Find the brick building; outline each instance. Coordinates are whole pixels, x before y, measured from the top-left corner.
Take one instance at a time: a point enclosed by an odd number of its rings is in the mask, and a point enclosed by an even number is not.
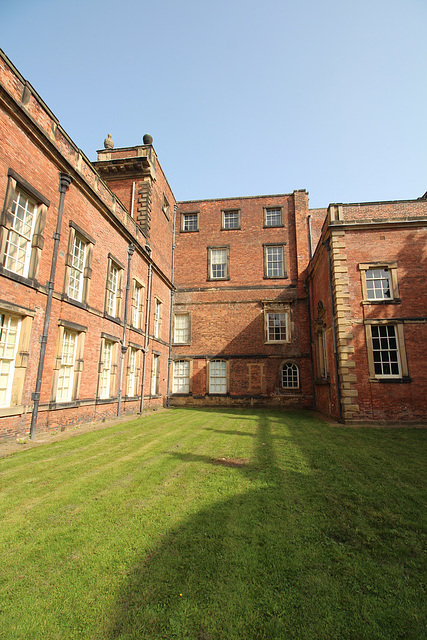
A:
[[[390,419],[423,420],[427,415],[425,357],[427,307],[425,300],[427,199],[352,205],[332,205],[327,209],[309,210],[307,192],[298,190],[290,194],[176,203],[149,136],[136,147],[116,148],[109,135],[95,163],[91,163],[69,138],[43,100],[0,51],[0,346],[0,435],[16,435],[102,419],[164,405],[255,404],[315,408],[344,421]]]

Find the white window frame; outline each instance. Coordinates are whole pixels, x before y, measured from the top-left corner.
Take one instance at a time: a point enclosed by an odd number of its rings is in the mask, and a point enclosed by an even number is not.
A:
[[[129,345],[128,354],[127,379],[126,380],[126,395],[129,397],[134,397],[138,396],[139,374],[140,369],[139,364],[140,353],[140,349]]]
[[[5,273],[35,280],[38,275],[44,239],[43,235],[47,209],[50,204],[48,200],[30,184],[13,170],[9,169],[7,174],[8,178],[3,208],[0,212],[0,261]]]
[[[219,359],[209,360],[209,394],[214,395],[225,395],[228,391],[228,368],[226,360]]]
[[[264,226],[270,228],[275,227],[279,227],[283,226],[283,207],[279,206],[273,206],[269,207],[264,207]]]
[[[161,355],[153,353],[152,360],[152,364],[151,387],[151,395],[156,396],[160,395],[160,361]]]
[[[230,268],[229,264],[230,260],[230,250],[228,246],[221,246],[217,247],[208,247],[208,280],[230,280]]]
[[[131,313],[131,323],[134,328],[138,329],[142,329],[142,322],[144,303],[144,286],[138,280],[134,279],[133,282],[133,291]]]
[[[162,318],[162,305],[163,305],[162,301],[157,298],[155,298],[154,320],[154,324],[153,329],[154,338],[159,339],[161,338]]]
[[[271,245],[273,244],[264,245],[264,270],[265,278],[274,279],[282,278],[286,277],[285,252],[285,245],[283,244]]]
[[[405,378],[409,378],[408,365],[406,355],[404,336],[404,328],[402,322],[383,320],[366,320],[365,328],[367,345],[368,367],[369,368],[370,380],[380,380],[385,381]],[[392,361],[394,366],[387,370],[389,365]],[[390,354],[396,354],[393,359]],[[379,353],[384,355],[378,358]],[[394,371],[390,370],[394,367]]]
[[[284,362],[281,367],[281,380],[282,388],[287,389],[298,389],[300,386],[300,379],[299,368],[297,364],[293,362]]]
[[[122,283],[122,277],[124,269],[123,265],[110,254],[108,256],[108,260],[105,297],[105,314],[111,317],[119,318],[121,311]]]
[[[99,398],[103,399],[112,398],[112,372],[114,364],[114,350],[115,342],[107,339],[103,339],[100,369],[99,392]]]
[[[286,343],[290,341],[289,330],[289,312],[284,309],[273,309],[267,308],[265,311],[265,342],[268,344],[273,344]]]
[[[186,312],[174,314],[174,329],[173,340],[174,344],[190,344],[190,314]]]
[[[21,328],[21,318],[4,312],[0,312],[0,407],[9,407],[11,403],[12,390],[15,371],[15,367]]]
[[[37,202],[17,186],[14,196],[11,210],[12,218],[6,243],[4,259],[4,266],[7,270],[27,278],[29,274],[30,263],[32,248],[32,242],[38,211]]]
[[[74,234],[73,245],[71,255],[71,262],[68,283],[67,295],[71,298],[82,303],[83,297],[84,270],[87,258],[88,248],[88,243],[78,234]]]
[[[359,269],[361,273],[362,299],[362,304],[375,304],[400,303],[397,270],[397,261],[365,263],[359,264]],[[376,282],[382,285],[378,287],[374,286]],[[385,293],[388,289],[388,295]],[[374,284],[371,287],[370,283]]]
[[[56,402],[70,402],[73,398],[74,377],[75,371],[78,337],[78,332],[66,328],[63,333],[60,354],[60,361],[56,391]]]
[[[190,362],[187,360],[177,360],[173,362],[173,385],[172,392],[175,394],[189,394],[190,390]]]
[[[106,294],[106,313],[113,317],[117,317],[118,301],[119,277],[120,268],[112,260],[109,265],[107,277]]]
[[[233,230],[240,229],[240,209],[229,209],[222,211],[222,230]],[[231,221],[235,221],[234,225]]]
[[[199,230],[199,212],[187,212],[182,214],[182,223],[181,232],[194,232]]]

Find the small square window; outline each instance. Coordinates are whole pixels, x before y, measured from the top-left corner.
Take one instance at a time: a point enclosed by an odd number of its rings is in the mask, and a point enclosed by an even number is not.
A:
[[[387,268],[376,268],[366,270],[366,278],[367,296],[369,300],[386,300],[392,298],[392,294],[390,276],[389,272]]]
[[[273,227],[282,226],[283,224],[282,208],[280,207],[274,208],[265,208],[265,227]]]
[[[365,304],[385,303],[389,302],[393,303],[397,303],[401,302],[399,296],[397,274],[397,262],[387,262],[383,263],[359,264],[359,269],[361,273],[362,296]]]
[[[194,231],[198,231],[198,213],[183,213],[182,216],[182,231],[186,231],[189,232]]]
[[[222,227],[225,231],[225,229],[240,229],[240,210],[230,210],[222,212]]]

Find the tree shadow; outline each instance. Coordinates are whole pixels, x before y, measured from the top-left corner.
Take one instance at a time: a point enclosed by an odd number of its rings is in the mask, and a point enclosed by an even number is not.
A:
[[[329,501],[336,501],[334,513],[339,521],[339,496],[324,495],[337,487],[325,471],[327,464],[320,470],[315,458],[322,449],[316,442],[329,427],[320,421],[311,420],[313,444],[308,445],[301,432],[304,419],[295,415],[259,411],[252,459],[215,458],[195,453],[169,452],[183,463],[197,463],[209,482],[208,467],[216,467],[216,472],[227,474],[224,481],[232,484],[238,474],[249,480],[248,489],[225,499],[219,498],[211,507],[201,509],[165,534],[161,543],[135,562],[118,597],[106,637],[110,640],[188,638],[192,640],[252,640],[292,638],[357,639],[385,638],[392,614],[406,605],[393,600],[393,587],[385,577],[383,583],[368,543],[361,541],[356,512],[351,523],[330,522]],[[398,637],[416,638],[420,628],[414,632],[409,623],[410,613],[398,612],[403,618]],[[279,433],[285,423],[291,437],[285,438]],[[242,435],[240,429],[221,431],[231,435]],[[366,563],[360,567],[360,552]],[[331,461],[337,453],[332,450]]]

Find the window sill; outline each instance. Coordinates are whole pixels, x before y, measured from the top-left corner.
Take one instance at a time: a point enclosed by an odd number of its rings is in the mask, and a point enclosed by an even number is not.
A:
[[[181,228],[180,233],[195,233],[199,232],[199,229],[189,230],[182,229]]]
[[[222,231],[234,231],[241,230],[241,229],[240,225],[239,227],[227,228],[222,227],[221,230]]]
[[[228,275],[227,277],[219,278],[207,278],[207,281],[210,282],[214,282],[229,281],[230,279],[230,277]]]
[[[82,309],[87,310],[88,306],[87,303],[78,301],[70,297],[66,294],[61,295],[62,299],[62,300],[75,306]]]
[[[1,407],[0,410],[0,418],[10,416],[23,415],[27,413],[31,413],[31,405],[30,407],[22,405],[18,405],[14,406],[6,407]]]
[[[411,383],[412,381],[410,377],[411,376],[403,376],[401,377],[371,377],[369,378],[369,382],[378,383],[380,383],[385,384],[383,383],[400,384]]]
[[[112,397],[108,398],[96,398],[96,404],[109,404],[117,402],[117,397]]]
[[[402,300],[399,298],[394,298],[396,299],[378,300],[362,300],[361,304],[364,306],[371,305],[380,305],[393,304],[397,305],[398,304],[402,304]]]
[[[263,228],[265,229],[280,228],[284,228],[285,225],[282,223],[283,224],[273,225],[265,225],[264,223]]]
[[[32,278],[22,276],[8,270],[0,264],[0,274],[15,281],[33,288],[38,289],[40,288],[38,281]]]
[[[264,275],[263,278],[265,280],[279,280],[288,279],[288,275],[286,274],[282,276],[270,276]]]

